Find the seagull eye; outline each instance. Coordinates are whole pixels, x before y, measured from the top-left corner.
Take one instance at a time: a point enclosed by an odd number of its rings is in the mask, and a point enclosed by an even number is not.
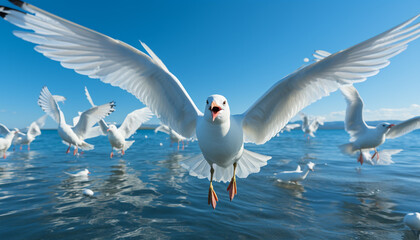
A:
[[[226,101],[224,101],[223,104],[224,106],[226,103]]]
[[[209,104],[208,100],[206,100],[206,104]]]

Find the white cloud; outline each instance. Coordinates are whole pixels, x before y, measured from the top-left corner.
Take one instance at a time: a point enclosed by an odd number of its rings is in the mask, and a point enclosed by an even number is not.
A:
[[[365,121],[391,120],[405,120],[409,119],[413,117],[420,116],[420,105],[416,104],[413,104],[408,107],[404,108],[393,109],[389,108],[382,108],[377,110],[373,110],[367,109],[363,111],[363,114]],[[324,116],[326,119],[326,121],[343,121],[345,116],[345,111],[340,111],[338,112],[332,112],[329,114]]]

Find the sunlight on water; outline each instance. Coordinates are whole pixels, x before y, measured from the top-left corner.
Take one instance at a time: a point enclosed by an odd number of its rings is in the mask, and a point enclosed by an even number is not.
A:
[[[249,238],[271,239],[275,238],[294,239],[414,239],[414,235],[401,222],[406,213],[420,210],[418,203],[420,177],[420,148],[418,144],[419,130],[394,140],[388,140],[380,149],[404,149],[401,153],[393,156],[394,164],[383,166],[358,165],[356,158],[342,155],[336,146],[348,141],[348,135],[342,130],[321,130],[317,132],[317,137],[308,141],[300,130],[280,135],[263,146],[246,145],[247,149],[274,157],[259,173],[250,175],[247,179],[238,179],[238,194],[231,203],[226,190],[228,184],[215,183],[214,187],[220,200],[215,211],[207,203],[207,197],[209,182],[192,177],[180,166],[180,162],[199,153],[197,142],[190,143],[184,151],[177,151],[176,146],[170,147],[167,135],[146,130],[134,134],[135,143],[126,153],[124,157],[109,158],[110,147],[105,136],[87,141],[95,145],[95,149],[76,156],[65,154],[66,146],[61,143],[56,131],[44,131],[31,146],[33,150],[10,151],[7,159],[0,161],[0,236],[4,239],[19,239],[132,238],[222,238],[226,239]],[[297,184],[278,182],[276,176],[279,171],[295,170],[298,163],[304,165],[310,161],[315,163],[315,171],[310,173],[305,181]],[[88,168],[91,173],[88,177],[72,177],[64,172],[73,173]],[[84,189],[91,189],[95,194],[90,197],[82,194]]]

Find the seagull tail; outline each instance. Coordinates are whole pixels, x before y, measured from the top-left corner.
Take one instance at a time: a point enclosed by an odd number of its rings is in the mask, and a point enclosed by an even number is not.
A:
[[[245,149],[244,150],[242,157],[239,159],[236,171],[236,176],[240,178],[246,178],[250,174],[259,172],[261,167],[266,165],[268,160],[272,157],[252,152]],[[202,154],[200,154],[183,161],[180,165],[188,170],[191,176],[195,176],[201,179],[206,178],[210,181],[210,164],[207,162]],[[226,168],[213,164],[214,172],[213,181],[222,182],[228,182],[231,180],[233,172],[233,165]]]
[[[94,149],[94,146],[83,141],[81,145],[78,146],[79,148],[85,151],[92,150]]]
[[[350,155],[352,155],[357,151],[353,148],[353,144],[351,143],[347,143],[349,144],[344,144],[339,146],[340,149],[342,153]]]
[[[130,149],[131,145],[136,141],[132,140],[134,141],[127,141],[125,142],[123,150],[126,151],[129,147]]]

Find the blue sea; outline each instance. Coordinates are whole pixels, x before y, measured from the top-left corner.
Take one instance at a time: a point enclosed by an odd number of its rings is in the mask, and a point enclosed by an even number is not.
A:
[[[307,140],[299,130],[284,133],[263,145],[245,145],[248,150],[272,156],[266,167],[244,179],[237,179],[238,193],[231,203],[226,190],[228,183],[214,183],[214,189],[220,198],[215,211],[207,204],[209,180],[192,177],[181,167],[180,162],[199,153],[198,142],[190,142],[183,151],[170,146],[168,136],[162,133],[155,134],[152,130],[140,130],[133,137],[136,141],[124,156],[117,155],[110,159],[109,154],[111,149],[107,137],[100,137],[86,141],[95,145],[95,149],[76,156],[65,154],[66,148],[55,130],[46,130],[31,144],[31,150],[9,151],[7,159],[0,159],[0,239],[240,239],[415,239],[413,233],[401,222],[407,212],[420,211],[420,131],[416,131],[397,139],[388,140],[380,149],[404,149],[393,157],[394,164],[380,166],[362,165],[356,162],[356,158],[342,155],[336,146],[348,142],[348,135],[342,130],[319,130],[314,138]],[[310,161],[315,163],[314,172],[310,172],[306,180],[298,184],[278,183],[277,172],[296,169],[298,164],[305,164]],[[77,179],[69,177],[65,172],[76,172],[88,168],[91,173],[88,179]],[[94,197],[84,196],[82,192],[87,188],[94,191]]]

